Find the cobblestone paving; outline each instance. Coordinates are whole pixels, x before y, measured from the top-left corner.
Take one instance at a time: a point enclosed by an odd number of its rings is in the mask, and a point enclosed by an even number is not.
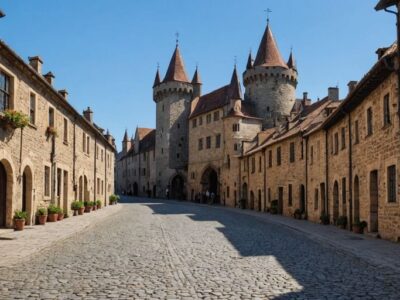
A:
[[[12,267],[0,267],[0,299],[6,299],[218,299],[400,299],[400,275],[391,270],[373,267],[351,256],[310,240],[301,233],[230,211],[175,202],[144,202],[125,205],[121,212],[110,217],[100,224],[35,255],[28,261]]]

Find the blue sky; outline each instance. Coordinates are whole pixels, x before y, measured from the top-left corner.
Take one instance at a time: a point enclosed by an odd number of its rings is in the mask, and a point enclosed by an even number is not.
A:
[[[94,110],[95,121],[107,129],[116,137],[118,148],[126,127],[131,135],[137,127],[155,127],[155,105],[152,99],[152,86],[158,61],[163,77],[175,45],[175,32],[180,33],[180,46],[188,74],[192,76],[197,62],[203,82],[203,92],[208,92],[225,84],[230,80],[235,55],[240,73],[244,71],[249,49],[255,54],[266,24],[266,9],[271,8],[271,26],[281,52],[285,59],[289,57],[290,48],[293,47],[299,71],[298,97],[306,90],[312,99],[325,97],[328,86],[340,86],[342,98],[346,95],[348,81],[360,79],[376,60],[375,49],[391,44],[395,39],[395,20],[393,15],[373,10],[377,0],[205,0],[170,0],[166,1],[136,0],[99,0],[93,1],[71,0],[2,0],[0,6],[8,16],[0,20],[0,37],[26,60],[28,56],[40,55],[44,62],[44,72],[51,71],[55,74],[55,88],[68,90],[70,102],[80,112],[89,105]]]

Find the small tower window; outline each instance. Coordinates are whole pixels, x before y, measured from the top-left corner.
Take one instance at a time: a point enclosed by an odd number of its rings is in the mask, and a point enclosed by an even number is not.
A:
[[[177,127],[179,130],[180,127],[180,123],[177,123]]]

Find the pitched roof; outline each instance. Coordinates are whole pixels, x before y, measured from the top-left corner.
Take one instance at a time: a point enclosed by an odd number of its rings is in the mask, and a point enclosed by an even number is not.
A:
[[[232,75],[230,84],[229,93],[229,97],[232,99],[242,99],[241,87],[237,71],[236,64],[235,66]]]
[[[192,84],[202,84],[200,75],[197,66],[192,80]]]
[[[182,56],[181,57],[180,51],[178,45],[177,45],[173,54],[167,71],[164,79],[163,82],[175,81],[184,82],[189,82],[185,69],[185,68]]]
[[[157,70],[153,86],[154,87],[160,84],[161,82],[159,71],[159,69],[157,69]]]
[[[287,64],[288,67],[297,71],[297,67],[295,59],[293,53],[293,51],[291,51]]]
[[[126,128],[123,140],[124,142],[127,141],[128,141],[128,135],[127,130]]]
[[[278,67],[288,68],[281,55],[269,25],[268,22],[266,28],[260,44],[254,64],[254,66],[260,66],[273,67],[280,66]]]
[[[220,88],[202,96],[200,98],[197,104],[191,114],[189,118],[191,118],[215,109],[222,107],[227,104],[228,104],[229,100],[229,96],[228,98],[229,93],[230,85],[227,85]]]
[[[246,66],[246,70],[251,69],[253,66],[253,61],[252,56],[250,51],[248,58]]]
[[[139,140],[141,140],[148,134],[155,129],[149,128],[136,128]]]
[[[139,146],[139,148],[141,152],[145,152],[151,150],[155,148],[155,144],[156,130],[154,129],[150,129],[150,131],[147,131],[147,132],[142,138],[140,141]]]

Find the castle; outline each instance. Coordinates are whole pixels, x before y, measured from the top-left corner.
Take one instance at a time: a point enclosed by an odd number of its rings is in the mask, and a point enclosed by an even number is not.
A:
[[[326,97],[312,103],[306,92],[301,99],[296,99],[296,89],[298,72],[293,52],[285,62],[278,48],[269,24],[267,24],[254,61],[250,53],[242,78],[245,90],[243,95],[236,65],[228,84],[206,94],[202,94],[202,82],[197,67],[190,81],[177,44],[164,78],[157,71],[153,87],[153,98],[156,103],[156,129],[137,128],[134,138],[125,133],[123,148],[117,159],[116,187],[118,192],[142,196],[167,197],[197,202],[210,202],[209,195],[213,195],[212,202],[233,207],[241,207],[303,218],[316,222],[322,221],[351,229],[362,221],[366,221],[368,231],[384,238],[395,240],[400,239],[398,196],[399,190],[397,185],[400,143],[397,135],[399,131],[396,74],[393,68],[397,46],[377,49],[378,61],[360,81],[350,81],[348,93],[344,100],[339,100],[339,88],[330,86]]]

